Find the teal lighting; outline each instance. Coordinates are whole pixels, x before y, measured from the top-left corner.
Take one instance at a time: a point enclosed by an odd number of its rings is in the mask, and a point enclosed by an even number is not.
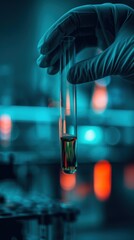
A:
[[[93,126],[79,126],[78,129],[78,138],[80,143],[87,144],[100,144],[103,140],[103,131],[101,127]]]
[[[9,114],[13,122],[14,121],[24,121],[31,122],[29,121],[40,122],[46,122],[50,123],[58,121],[59,117],[59,108],[38,107],[30,106],[15,106],[11,105],[13,106],[0,106],[0,115],[5,114]]]
[[[110,127],[106,129],[105,136],[105,140],[107,143],[107,144],[111,145],[115,145],[119,143],[121,138],[121,134],[118,128],[114,127]]]
[[[88,141],[92,141],[96,138],[96,134],[94,130],[91,129],[89,130],[85,133],[85,139]]]

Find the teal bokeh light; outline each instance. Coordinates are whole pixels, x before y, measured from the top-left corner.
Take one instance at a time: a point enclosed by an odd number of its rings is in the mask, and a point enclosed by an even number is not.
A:
[[[96,126],[79,126],[78,128],[78,132],[79,142],[85,144],[100,144],[102,142],[103,138],[103,132],[101,128]]]
[[[94,130],[91,129],[89,130],[85,133],[85,139],[88,141],[94,141],[95,137],[96,139],[96,135],[94,131]]]

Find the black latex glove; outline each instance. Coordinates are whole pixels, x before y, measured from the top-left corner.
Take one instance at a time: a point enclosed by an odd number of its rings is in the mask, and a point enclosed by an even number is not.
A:
[[[64,36],[75,36],[75,44],[77,53],[87,47],[97,46],[104,50],[100,54],[94,57],[87,59],[76,64],[70,70],[68,76],[68,80],[72,83],[82,83],[91,81],[95,80],[111,75],[120,75],[129,80],[134,82],[134,10],[126,5],[120,4],[115,4],[105,3],[107,4],[91,5],[86,5],[75,8],[71,10],[64,15],[55,23],[52,26],[47,32],[41,39],[38,46],[41,54],[38,60],[38,65],[41,67],[48,68],[48,74],[54,74],[59,71],[60,51],[60,47],[62,40]]]

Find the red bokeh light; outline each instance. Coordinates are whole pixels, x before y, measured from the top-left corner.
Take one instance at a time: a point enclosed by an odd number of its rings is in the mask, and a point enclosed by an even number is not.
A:
[[[112,168],[110,163],[106,160],[102,160],[95,164],[94,171],[94,192],[96,196],[99,200],[104,201],[108,199],[111,193],[112,177]]]
[[[60,174],[60,184],[62,189],[66,191],[70,191],[70,190],[74,189],[74,188],[76,184],[76,174],[66,174],[62,172]]]

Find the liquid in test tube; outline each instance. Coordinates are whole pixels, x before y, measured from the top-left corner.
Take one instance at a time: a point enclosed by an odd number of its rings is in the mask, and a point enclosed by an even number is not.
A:
[[[67,80],[67,75],[70,68],[74,65],[75,59],[75,38],[71,36],[67,36],[69,37],[64,37],[64,38],[61,45],[61,51],[60,72],[61,76],[60,97],[60,121],[59,128],[60,132],[61,150],[61,167],[63,172],[65,173],[72,174],[76,172],[77,168],[76,150],[77,140],[77,112],[76,85],[70,84]]]

